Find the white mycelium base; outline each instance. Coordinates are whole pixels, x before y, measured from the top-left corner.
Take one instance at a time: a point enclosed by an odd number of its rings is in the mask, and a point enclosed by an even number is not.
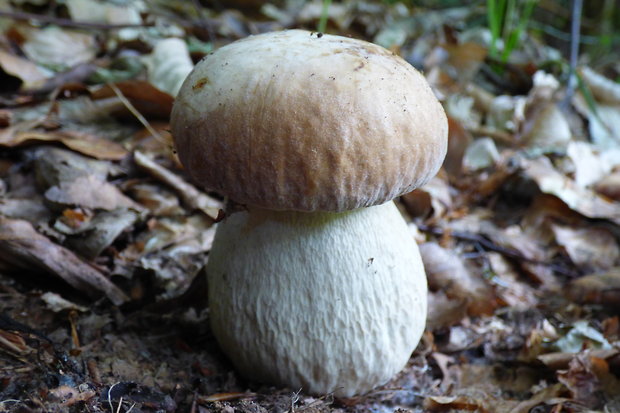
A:
[[[242,374],[251,379],[316,394],[331,393],[345,397],[363,393],[386,382],[405,365],[421,336],[425,325],[427,284],[418,248],[397,208],[390,202],[382,205],[341,213],[274,212],[260,209],[232,214],[218,226],[208,265],[209,303],[212,328],[222,348]]]

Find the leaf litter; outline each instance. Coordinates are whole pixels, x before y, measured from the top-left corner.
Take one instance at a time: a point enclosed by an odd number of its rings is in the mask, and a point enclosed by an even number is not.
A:
[[[566,101],[568,74],[562,52],[544,44],[552,38],[525,32],[523,42],[503,66],[491,58],[491,35],[475,7],[423,8],[397,2],[341,1],[328,8],[327,31],[376,41],[422,69],[449,116],[449,152],[442,171],[427,185],[397,200],[420,246],[430,284],[427,332],[405,369],[387,385],[350,400],[305,395],[301,389],[277,389],[247,382],[236,374],[209,332],[204,268],[224,199],[191,184],[175,156],[167,124],[175,93],[194,63],[211,50],[250,33],[293,27],[315,28],[324,10],[320,1],[238,2],[205,9],[197,2],[100,2],[92,0],[68,0],[60,6],[47,0],[7,3],[0,21],[0,391],[0,411],[29,411],[356,412],[449,412],[620,411],[620,328],[617,315],[620,298],[620,105],[619,66],[610,59],[590,59],[576,70],[582,86]],[[532,15],[537,24],[551,28],[542,2]],[[35,2],[38,19],[29,14]]]

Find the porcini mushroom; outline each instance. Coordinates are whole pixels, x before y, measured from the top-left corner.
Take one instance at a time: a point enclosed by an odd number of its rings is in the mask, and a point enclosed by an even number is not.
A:
[[[228,215],[217,227],[207,266],[211,327],[221,347],[244,376],[256,380],[317,394],[332,392],[343,397],[366,392],[384,383],[405,366],[425,327],[427,281],[416,244],[392,199],[425,183],[438,171],[447,150],[447,121],[443,110],[422,75],[401,58],[377,45],[355,39],[296,30],[249,36],[217,50],[198,63],[181,88],[172,113],[171,127],[180,158],[191,177],[205,188],[222,193],[246,209]]]

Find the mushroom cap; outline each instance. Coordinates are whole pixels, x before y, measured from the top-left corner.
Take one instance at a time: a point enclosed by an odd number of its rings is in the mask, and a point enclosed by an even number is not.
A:
[[[321,211],[342,211],[383,203],[425,184],[441,167],[447,148],[447,121],[444,111],[422,75],[404,60],[382,47],[360,40],[299,30],[289,30],[252,36],[220,48],[198,63],[183,84],[172,110],[171,127],[180,159],[194,180],[206,189],[216,191],[236,202],[276,210]]]

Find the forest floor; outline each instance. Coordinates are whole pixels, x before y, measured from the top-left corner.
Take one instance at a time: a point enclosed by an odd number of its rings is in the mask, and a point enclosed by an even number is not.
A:
[[[385,1],[342,1],[325,8],[317,1],[234,1],[202,7],[198,1],[100,2],[93,0],[0,2],[0,412],[423,412],[620,412],[620,82],[618,9],[593,7],[583,12],[582,45],[574,87],[570,85],[570,13],[563,2],[541,2],[530,10],[519,1],[495,33],[483,1],[466,7],[426,8]],[[352,36],[382,44],[422,70],[446,111],[450,125],[448,158],[439,174],[429,184],[396,200],[419,245],[430,283],[427,329],[405,369],[384,386],[352,399],[305,395],[301,389],[282,389],[249,382],[236,374],[209,330],[204,270],[223,198],[194,187],[177,160],[169,130],[170,110],[181,81],[205,53],[251,34],[288,28],[315,30],[323,16],[328,33]]]

